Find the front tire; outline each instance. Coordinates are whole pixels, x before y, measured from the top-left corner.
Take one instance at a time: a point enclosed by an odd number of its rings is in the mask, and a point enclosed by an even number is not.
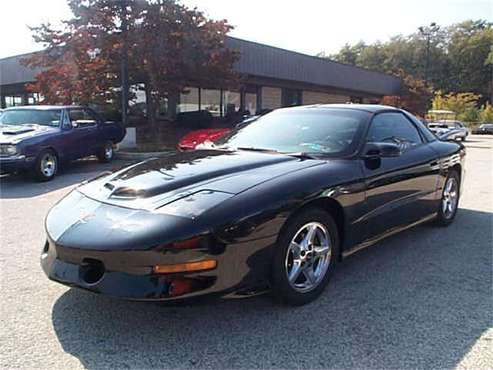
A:
[[[317,298],[323,291],[328,283],[337,262],[339,251],[339,238],[337,226],[333,218],[329,213],[317,208],[309,208],[294,216],[283,228],[278,240],[272,266],[272,282],[274,294],[284,303],[295,305],[302,305],[310,302]]]
[[[453,221],[456,215],[458,208],[460,193],[460,179],[458,174],[455,170],[451,170],[446,178],[442,192],[442,196],[440,202],[435,223],[439,226],[446,226],[450,225]]]
[[[58,170],[58,158],[56,154],[53,150],[48,149],[42,151],[38,156],[35,162],[34,173],[35,179],[43,182],[52,180],[55,176]]]
[[[110,162],[113,158],[114,155],[113,144],[111,141],[109,141],[105,143],[105,144],[97,154],[97,159],[98,157],[99,162],[104,163]]]

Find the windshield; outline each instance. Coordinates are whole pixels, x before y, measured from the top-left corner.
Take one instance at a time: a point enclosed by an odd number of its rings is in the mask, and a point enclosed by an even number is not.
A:
[[[307,109],[303,110],[281,110],[270,113],[246,125],[239,127],[226,136],[216,141],[214,146],[230,149],[248,149],[269,150],[284,153],[337,154],[345,153],[350,151],[364,123],[369,117],[369,113],[361,111],[346,109]]]
[[[35,124],[46,126],[57,127],[60,125],[61,113],[60,109],[45,110],[27,109],[20,109],[18,110],[7,110],[3,112],[0,116],[0,124],[8,125],[12,125]]]

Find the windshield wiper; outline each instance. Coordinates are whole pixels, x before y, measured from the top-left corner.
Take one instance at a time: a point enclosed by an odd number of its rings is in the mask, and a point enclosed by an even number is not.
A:
[[[260,148],[250,147],[237,147],[236,150],[253,151],[261,152],[272,153],[278,153],[278,151],[271,149]]]
[[[293,152],[289,153],[289,152],[287,153],[281,153],[283,154],[303,159],[319,159],[314,154],[305,152]]]
[[[236,150],[252,151],[268,153],[273,153],[286,155],[299,158],[306,159],[316,159],[318,158],[314,155],[310,153],[304,152],[280,152],[276,150],[272,149],[268,149],[251,147],[237,147]]]

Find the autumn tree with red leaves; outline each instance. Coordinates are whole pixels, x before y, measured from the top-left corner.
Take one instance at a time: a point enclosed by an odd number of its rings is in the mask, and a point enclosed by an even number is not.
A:
[[[432,90],[426,85],[425,81],[416,78],[408,74],[401,70],[394,74],[401,79],[402,83],[401,92],[399,96],[384,96],[381,101],[381,104],[393,106],[401,108],[413,113],[413,114],[424,117],[429,107],[432,96]]]
[[[127,51],[130,83],[145,83],[150,112],[158,99],[174,97],[190,85],[201,86],[227,87],[235,84],[237,78],[232,69],[237,56],[235,52],[226,48],[224,44],[225,36],[233,28],[224,20],[217,21],[209,19],[200,11],[188,8],[173,0],[67,0],[74,17],[64,22],[62,29],[56,29],[47,24],[32,28],[35,40],[44,46],[45,50],[24,60],[24,64],[33,68],[40,68],[41,72],[36,77],[36,83],[29,87],[43,95],[46,103],[104,104],[117,99],[121,80],[120,64],[124,44]],[[122,32],[122,20],[126,26],[126,32]],[[151,122],[155,115],[148,114]]]

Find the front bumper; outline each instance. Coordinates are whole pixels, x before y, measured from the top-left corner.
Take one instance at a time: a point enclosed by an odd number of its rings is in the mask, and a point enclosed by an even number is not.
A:
[[[218,283],[218,269],[200,272],[168,274],[164,275],[154,274],[151,266],[131,266],[122,262],[122,253],[100,252],[90,252],[57,246],[51,242],[47,242],[41,255],[41,264],[42,268],[49,279],[68,286],[81,288],[92,292],[129,300],[166,300],[179,299],[214,293],[221,295],[227,294],[228,290]],[[130,260],[139,259],[137,255],[131,255]],[[117,264],[121,264],[120,268],[115,268]],[[147,259],[147,257],[141,257],[140,259]]]
[[[0,173],[12,173],[24,170],[28,170],[32,167],[34,162],[34,158],[27,157],[23,155],[19,155],[15,156],[5,157],[0,157]]]

